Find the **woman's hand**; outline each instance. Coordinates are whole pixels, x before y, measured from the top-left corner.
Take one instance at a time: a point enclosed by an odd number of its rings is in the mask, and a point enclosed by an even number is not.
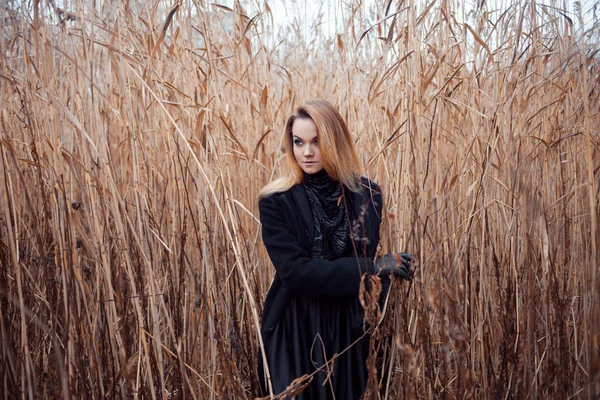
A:
[[[414,271],[411,267],[412,262],[414,261],[414,257],[410,254],[405,252],[400,253],[389,253],[377,259],[375,266],[376,266],[376,272],[380,275],[387,275],[392,274],[405,280],[412,280]]]

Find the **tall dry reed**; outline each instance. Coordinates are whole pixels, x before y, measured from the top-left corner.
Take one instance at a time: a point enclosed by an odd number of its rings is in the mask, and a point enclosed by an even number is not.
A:
[[[335,12],[307,22],[297,18],[282,27],[266,3],[230,7],[196,0],[179,2],[66,2],[66,11],[53,0],[30,3],[6,1],[1,4],[0,71],[0,392],[3,398],[242,398],[258,396],[259,315],[274,271],[262,246],[256,204],[259,189],[283,171],[281,144],[284,121],[297,105],[320,96],[334,102],[348,121],[365,167],[365,174],[383,186],[386,210],[382,235],[383,250],[409,250],[420,259],[413,284],[395,282],[376,335],[391,335],[389,372],[371,398],[593,398],[600,395],[599,333],[598,216],[600,194],[598,26],[588,6],[514,1],[495,9],[484,1],[466,10],[446,0],[335,4]],[[325,34],[326,21],[335,21],[339,29],[332,37]]]

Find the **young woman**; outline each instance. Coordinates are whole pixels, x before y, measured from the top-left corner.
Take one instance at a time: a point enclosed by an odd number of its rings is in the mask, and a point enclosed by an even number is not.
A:
[[[313,100],[298,108],[297,112],[288,119],[285,130],[285,148],[291,173],[265,186],[261,192],[259,206],[263,240],[276,272],[265,302],[262,323],[262,335],[273,393],[280,394],[297,378],[315,373],[310,384],[296,397],[300,399],[359,399],[364,392],[368,376],[365,362],[369,351],[369,338],[363,327],[364,311],[358,298],[361,277],[364,273],[386,275],[393,273],[406,279],[411,277],[410,263],[413,257],[405,253],[387,255],[374,262],[377,250],[382,213],[382,195],[378,185],[360,175],[361,168],[347,125],[337,110],[325,100]],[[269,394],[264,367],[260,356],[261,380],[265,394]]]

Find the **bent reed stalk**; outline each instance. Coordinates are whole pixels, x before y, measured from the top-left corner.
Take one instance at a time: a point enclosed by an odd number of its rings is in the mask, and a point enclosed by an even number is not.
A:
[[[513,1],[496,10],[485,3],[466,11],[444,0],[335,4],[314,20],[295,19],[282,26],[268,4],[227,6],[194,1],[175,2],[69,2],[65,11],[52,1],[27,5],[8,1],[0,5],[0,177],[0,394],[5,398],[253,398],[258,396],[259,315],[274,272],[260,240],[257,204],[259,190],[283,170],[282,137],[285,121],[299,104],[319,96],[335,103],[347,120],[367,176],[383,187],[385,204],[382,251],[410,251],[419,259],[413,283],[395,282],[376,336],[391,335],[385,374],[369,380],[367,398],[586,398],[600,395],[598,229],[600,155],[597,123],[599,116],[598,22],[586,8]],[[325,34],[334,25],[338,33]]]

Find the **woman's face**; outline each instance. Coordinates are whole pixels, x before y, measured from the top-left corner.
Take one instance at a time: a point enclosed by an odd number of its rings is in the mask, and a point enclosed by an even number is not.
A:
[[[308,118],[297,118],[294,122],[292,128],[294,157],[304,172],[308,174],[314,174],[322,170],[323,166],[319,149],[316,126],[312,120]]]

